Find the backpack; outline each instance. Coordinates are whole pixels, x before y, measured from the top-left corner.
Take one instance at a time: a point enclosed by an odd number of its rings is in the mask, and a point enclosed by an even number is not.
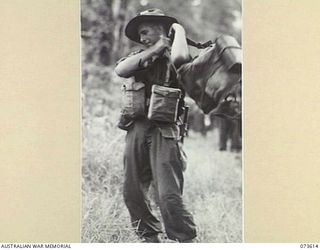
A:
[[[215,43],[209,42],[205,44],[197,44],[188,38],[188,44],[196,47],[202,49],[201,53],[190,62],[183,65],[177,70],[178,77],[188,95],[193,99],[206,115],[208,113],[225,118],[236,119],[240,119],[241,115],[241,78],[242,52],[241,48],[235,38],[226,35],[222,35],[215,39]]]

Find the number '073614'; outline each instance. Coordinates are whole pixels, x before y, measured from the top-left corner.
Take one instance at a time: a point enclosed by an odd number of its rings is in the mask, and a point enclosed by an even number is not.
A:
[[[319,248],[318,245],[318,244],[304,243],[302,244],[300,244],[300,248],[309,248],[307,249]]]

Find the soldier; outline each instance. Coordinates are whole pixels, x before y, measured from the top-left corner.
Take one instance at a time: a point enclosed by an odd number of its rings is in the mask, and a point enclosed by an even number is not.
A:
[[[235,152],[240,152],[241,150],[241,120],[232,120],[224,118],[216,118],[214,119],[218,122],[219,134],[219,150],[222,151],[226,151],[227,149],[227,142],[229,138],[231,142],[230,148],[230,151]]]
[[[137,234],[147,242],[160,242],[158,235],[161,231],[161,224],[151,211],[146,194],[152,180],[155,185],[159,201],[160,211],[168,238],[180,242],[193,242],[196,236],[196,230],[192,215],[186,209],[182,199],[183,183],[183,170],[184,166],[181,148],[178,143],[180,138],[178,127],[176,123],[171,123],[150,121],[146,114],[141,116],[133,118],[124,117],[120,120],[119,127],[128,131],[126,137],[126,145],[124,155],[125,174],[124,187],[124,200],[130,214],[132,224],[137,230]],[[180,88],[176,76],[176,70],[183,64],[191,60],[186,40],[185,30],[175,18],[167,16],[159,9],[150,9],[140,13],[126,24],[125,34],[128,38],[145,46],[142,50],[132,53],[127,57],[120,59],[116,66],[115,71],[120,77],[130,78],[137,82],[143,83],[145,88],[145,106],[147,111],[149,107],[148,103],[151,93],[151,89],[154,84],[163,85],[168,71],[169,73],[169,86],[175,88]],[[181,97],[178,107],[178,117],[182,114],[184,102]],[[172,66],[167,65],[171,60]]]

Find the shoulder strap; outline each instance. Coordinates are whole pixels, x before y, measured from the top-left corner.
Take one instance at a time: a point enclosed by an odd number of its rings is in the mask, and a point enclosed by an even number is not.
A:
[[[171,58],[171,56],[168,50],[166,50],[164,55],[166,56],[167,60],[167,68],[165,80],[165,86],[170,87],[169,85],[169,81],[171,70],[171,66],[173,69],[173,70],[175,73],[177,77],[178,86],[183,89],[183,85],[180,80],[178,75],[178,71],[173,62]]]
[[[214,43],[210,40],[204,43],[196,42],[188,38],[187,39],[187,44],[191,46],[195,47],[199,49],[203,49],[208,47]]]
[[[195,47],[199,49],[203,49],[208,47],[214,43],[210,40],[204,43],[196,42],[189,38],[186,38],[187,44],[191,46]],[[172,32],[170,36],[171,41],[173,41],[174,36],[174,32]]]
[[[167,67],[165,79],[165,84],[168,83],[169,83],[170,75],[171,67],[171,65],[173,69],[176,74],[177,74],[177,70],[171,58],[171,56],[168,50],[166,49],[164,53],[164,55],[167,59],[167,63],[166,67]]]

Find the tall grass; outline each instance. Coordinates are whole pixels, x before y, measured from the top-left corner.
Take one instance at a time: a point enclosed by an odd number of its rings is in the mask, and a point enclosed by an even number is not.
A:
[[[215,130],[213,133],[209,133],[207,137],[203,137],[198,134],[192,134],[185,142],[185,149],[188,156],[188,167],[185,173],[185,190],[184,195],[186,202],[194,213],[195,220],[198,228],[198,240],[201,242],[242,242],[242,206],[241,155],[238,153],[222,152],[218,151],[218,143],[217,141],[218,135]]]
[[[116,127],[117,120],[120,110],[120,90],[121,80],[115,77],[110,68],[98,69],[89,65],[83,70],[88,73],[84,80],[83,93],[83,118],[82,129],[83,133],[82,166],[82,242],[140,242],[130,224],[129,214],[124,204],[122,196],[123,170],[123,156],[125,133]],[[184,198],[186,205],[194,216],[198,232],[197,242],[241,242],[242,238],[241,163],[241,157],[240,153],[219,152],[217,144],[217,132],[211,132],[206,137],[191,132],[185,142],[184,148],[188,156],[188,167],[185,173],[185,179]],[[161,237],[165,240],[165,234]]]

